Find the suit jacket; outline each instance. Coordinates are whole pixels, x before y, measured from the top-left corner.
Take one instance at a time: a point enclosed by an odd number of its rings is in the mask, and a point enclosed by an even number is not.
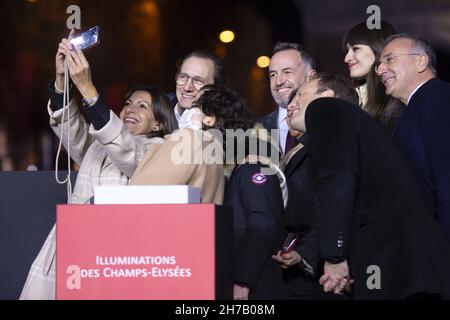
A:
[[[276,110],[258,119],[257,118],[257,122],[263,124],[266,129],[270,130],[274,129],[278,129],[278,115],[279,113],[278,108],[277,106]]]
[[[258,163],[254,164],[247,163],[237,166],[226,185],[224,204],[233,208],[234,228],[234,281],[245,284],[250,287],[249,299],[284,299],[286,294],[280,265],[270,257],[277,252],[281,247],[282,238],[284,234],[283,209],[283,199],[279,181],[277,175],[265,175],[260,174],[262,168],[267,166]]]
[[[394,134],[397,144],[414,168],[416,176],[427,204],[431,208],[450,242],[450,84],[435,78],[425,83],[411,98]]]
[[[424,204],[411,167],[392,139],[382,127],[366,113],[356,106],[335,98],[320,98],[311,103],[306,112],[305,119],[308,136],[308,155],[314,187],[315,209],[320,222],[320,247],[321,255],[324,259],[339,258],[348,260],[351,274],[355,280],[353,297],[365,299],[401,299],[417,292],[439,293],[446,297],[450,297],[450,248],[443,233],[431,213]],[[371,265],[380,267],[381,290],[370,290],[366,284],[370,275],[368,269]]]
[[[293,149],[294,155],[287,154],[286,159],[288,161],[285,166],[284,171],[287,181],[289,193],[288,203],[285,211],[286,226],[289,231],[296,233],[299,240],[295,249],[313,268],[317,272],[313,275],[308,274],[296,267],[283,270],[283,274],[287,287],[289,297],[325,298],[322,293],[322,288],[319,284],[321,266],[319,264],[319,249],[317,243],[317,221],[315,211],[313,192],[313,181],[308,167],[307,144],[307,137],[305,133],[300,139],[299,144]]]
[[[270,130],[277,129],[279,129],[278,124],[279,110],[278,106],[275,111],[256,120],[256,121],[260,123],[267,129],[269,134],[271,134]],[[284,157],[283,151],[281,150],[284,150],[284,144],[282,147],[280,144],[281,141],[278,141],[277,144],[281,154],[279,156]]]

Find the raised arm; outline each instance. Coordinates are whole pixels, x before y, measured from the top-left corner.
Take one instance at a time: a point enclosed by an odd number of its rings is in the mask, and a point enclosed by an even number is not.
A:
[[[64,63],[66,55],[64,43],[69,40],[63,39],[59,45],[55,59],[56,79],[49,86],[49,93],[50,99],[47,106],[47,110],[50,118],[50,126],[57,136],[61,139],[66,150],[68,149],[67,130],[67,113],[70,125],[69,131],[70,135],[70,151],[71,157],[76,163],[80,164],[84,156],[92,141],[88,133],[88,125],[79,111],[78,103],[73,97],[73,89],[70,84],[70,96],[67,107],[63,109],[64,71]],[[64,133],[61,137],[62,127],[64,124]],[[63,122],[63,113],[65,113],[64,118]]]

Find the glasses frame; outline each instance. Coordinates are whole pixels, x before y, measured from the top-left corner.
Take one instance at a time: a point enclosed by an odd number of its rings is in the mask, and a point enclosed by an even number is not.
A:
[[[201,90],[204,86],[208,84],[206,80],[199,77],[192,77],[187,74],[183,73],[176,74],[175,81],[178,86],[183,86],[187,84],[190,80],[196,90]],[[185,76],[187,77],[186,80],[181,80],[180,82],[180,76]]]
[[[392,65],[393,61],[396,58],[400,56],[410,56],[423,55],[423,53],[392,53],[394,54],[390,54],[383,58],[379,60],[376,64],[374,68],[375,73],[379,74],[378,73],[379,67],[383,64],[385,64],[387,66],[388,66]],[[386,61],[386,59],[392,59],[390,62]]]

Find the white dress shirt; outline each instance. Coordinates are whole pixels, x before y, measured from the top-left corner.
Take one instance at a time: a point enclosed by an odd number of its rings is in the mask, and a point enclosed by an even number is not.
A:
[[[179,124],[182,114],[181,116],[178,112],[178,103],[177,103],[174,108],[174,113],[177,121]]]
[[[287,108],[279,107],[278,118],[279,139],[279,145],[284,155],[285,151],[285,146],[286,140],[289,130],[286,120],[287,114]]]

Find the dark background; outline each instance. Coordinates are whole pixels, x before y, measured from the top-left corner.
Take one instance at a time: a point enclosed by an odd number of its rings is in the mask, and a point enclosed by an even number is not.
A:
[[[127,1],[85,0],[7,0],[1,2],[0,15],[1,44],[0,57],[0,170],[26,170],[32,163],[39,169],[53,169],[57,142],[49,128],[46,108],[48,83],[54,78],[54,58],[59,40],[68,35],[66,8],[73,4],[80,5],[82,30],[98,24],[101,28],[101,44],[86,53],[92,68],[94,83],[115,111],[120,110],[123,97],[128,87],[138,83],[148,83],[168,92],[174,91],[174,76],[182,56],[196,49],[213,50],[225,59],[230,86],[247,99],[255,115],[261,115],[273,110],[274,106],[269,90],[267,70],[256,67],[256,59],[262,55],[270,55],[273,45],[278,41],[293,41],[303,43],[316,59],[319,70],[337,72],[347,74],[341,43],[342,35],[353,26],[369,17],[366,10],[369,5],[375,4],[381,7],[381,18],[389,21],[400,31],[415,33],[427,37],[438,52],[438,72],[441,78],[450,81],[450,0],[389,0],[383,1],[315,0],[268,1],[246,0],[131,0]],[[218,34],[225,29],[232,29],[236,35],[235,41],[226,45],[218,41]]]
[[[67,204],[67,191],[66,186],[55,183],[53,171],[41,171],[37,172],[0,172],[0,283],[0,300],[15,300],[19,298],[31,265],[38,254],[55,222],[56,210],[56,204]],[[73,183],[76,179],[76,174],[72,172],[71,179]],[[68,172],[61,172],[60,177],[66,177]]]

